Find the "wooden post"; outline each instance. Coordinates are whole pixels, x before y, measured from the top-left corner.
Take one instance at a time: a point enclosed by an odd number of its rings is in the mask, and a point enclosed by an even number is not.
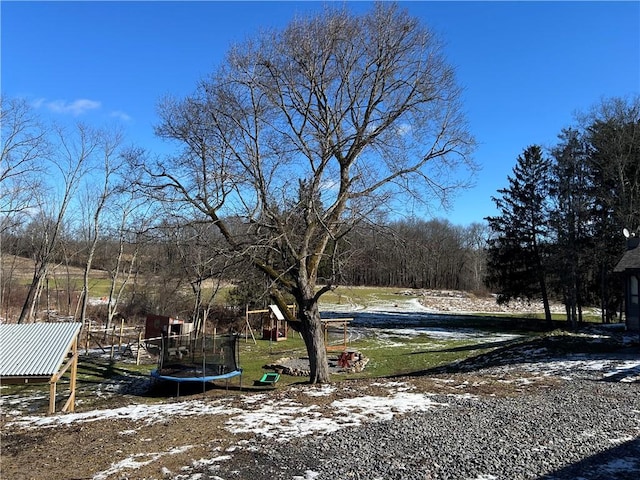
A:
[[[50,396],[48,413],[51,414],[55,413],[56,391],[56,387],[57,377],[55,374],[50,381]]]
[[[122,318],[121,321],[120,331],[119,334],[118,350],[122,355],[122,341],[124,326],[124,318]]]
[[[75,408],[76,384],[77,380],[78,354],[77,349],[77,338],[73,341],[72,352],[72,363],[71,367],[70,390],[70,394],[68,399],[64,406],[62,411],[64,412],[68,411],[73,412]]]
[[[347,343],[347,321],[348,320],[344,319],[343,326],[343,344],[345,347],[346,349]]]
[[[288,338],[288,332],[289,324],[285,317],[284,324],[284,337],[287,338]]]
[[[139,365],[140,363],[140,354],[141,356],[140,350],[141,352],[142,338],[143,334],[142,331],[139,332],[137,349],[136,360],[136,365]]]
[[[88,322],[86,334],[85,345],[85,355],[87,355],[89,350],[89,348],[90,334],[92,321],[90,319]]]
[[[248,341],[248,337],[249,319],[249,307],[247,303],[245,310],[245,343],[249,342]]]
[[[77,340],[74,340],[73,349],[73,355],[74,357],[71,374],[71,396],[73,399],[70,404],[70,411],[74,412],[75,408],[76,386],[77,381],[78,359],[77,344]]]
[[[325,347],[326,349],[329,345],[328,334],[328,324],[327,322],[323,322],[324,337]]]
[[[115,333],[115,326],[114,324],[112,328],[111,339],[111,345],[110,360],[113,360],[114,356],[114,351],[115,345],[114,341]]]
[[[253,340],[254,344],[257,344],[253,331],[250,325],[249,319],[249,315],[252,313],[256,313],[260,311],[250,311],[249,308],[248,304],[246,305],[245,322],[245,343],[247,343],[249,334],[250,334]]]

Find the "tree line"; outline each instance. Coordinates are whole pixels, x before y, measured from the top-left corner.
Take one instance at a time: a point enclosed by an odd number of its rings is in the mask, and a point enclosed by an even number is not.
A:
[[[174,222],[169,216],[159,221],[156,210],[142,209],[138,204],[138,210],[120,210],[120,222],[112,223],[115,217],[107,216],[90,225],[74,222],[75,210],[61,223],[57,237],[52,241],[49,231],[55,219],[41,215],[4,225],[1,238],[3,267],[1,282],[2,304],[0,317],[17,320],[23,310],[30,312],[22,321],[33,321],[41,312],[54,311],[63,316],[87,317],[85,298],[102,296],[108,283],[106,301],[100,309],[89,309],[89,316],[97,317],[109,324],[115,316],[142,317],[147,313],[166,314],[203,321],[210,315],[221,286],[236,285],[227,299],[228,306],[264,308],[271,300],[268,295],[268,281],[248,265],[234,257],[226,248],[218,232],[205,223]],[[385,222],[381,225],[357,227],[342,240],[340,280],[341,285],[484,291],[486,225],[457,226],[444,219],[426,220],[412,219]],[[331,266],[323,264],[320,269],[320,282],[331,273]],[[38,272],[43,260],[43,251],[48,251],[44,279]],[[34,274],[29,283],[25,285],[25,261]],[[116,209],[118,202],[108,203],[108,209]],[[78,283],[78,271],[82,271],[82,282]]]
[[[563,300],[567,308],[569,322],[580,322],[583,306],[602,306],[605,321],[621,311],[622,291],[611,270],[623,252],[622,228],[637,229],[639,170],[638,100],[610,99],[582,118],[583,125],[562,130],[557,145],[547,149],[534,145],[524,149],[505,188],[494,199],[501,215],[488,218],[488,225],[455,226],[443,219],[430,220],[410,219],[358,225],[341,240],[340,283],[359,285],[499,291],[499,302],[521,297]],[[257,281],[242,262],[232,261],[219,232],[203,223],[158,221],[159,210],[150,207],[129,188],[130,173],[119,159],[125,150],[115,151],[121,138],[119,133],[93,130],[79,124],[73,134],[53,130],[58,143],[33,128],[42,127],[26,103],[10,99],[3,106],[3,127],[12,127],[16,135],[5,135],[4,149],[28,148],[27,153],[42,152],[45,137],[49,153],[55,148],[78,153],[76,166],[68,156],[57,169],[67,168],[58,195],[45,196],[45,163],[30,164],[26,152],[14,167],[4,152],[2,250],[4,256],[2,282],[2,317],[10,317],[22,295],[21,309],[33,317],[38,309],[54,309],[83,318],[86,313],[85,291],[90,293],[87,276],[80,288],[62,275],[49,276],[51,265],[104,270],[113,284],[108,320],[118,313],[134,315],[150,311],[198,317],[213,300],[201,298],[210,291],[211,279],[244,285],[247,291],[234,294],[238,302],[267,303],[266,283]],[[26,294],[22,279],[14,276],[9,254],[33,260],[34,275]],[[331,267],[323,264],[320,281],[330,276]],[[39,296],[48,289],[56,294],[44,302]],[[61,156],[46,157],[58,162]]]
[[[589,112],[578,116],[576,125],[562,130],[555,146],[545,150],[539,145],[528,146],[518,158],[507,186],[500,190],[494,200],[498,210],[498,215],[487,218],[490,231],[487,253],[488,285],[498,292],[498,300],[506,302],[516,297],[538,297],[544,301],[546,317],[550,320],[549,299],[556,298],[565,304],[568,322],[573,326],[582,321],[583,307],[595,305],[601,307],[603,321],[609,321],[622,311],[623,290],[620,280],[612,271],[626,249],[623,234],[625,228],[637,234],[640,226],[640,97],[604,99]]]
[[[43,124],[25,101],[3,98],[2,227],[0,238],[3,262],[0,290],[2,297],[1,317],[31,321],[39,311],[55,311],[84,320],[91,291],[89,271],[102,270],[109,285],[104,315],[108,325],[116,315],[134,316],[154,312],[207,320],[221,284],[239,285],[229,298],[232,304],[262,306],[269,302],[269,282],[229,251],[219,231],[207,222],[177,220],[162,209],[145,201],[146,197],[131,187],[132,173],[124,160],[132,153],[123,145],[121,132],[95,129],[76,124],[71,130]],[[319,282],[330,281],[338,262],[339,284],[498,292],[501,303],[521,297],[563,301],[571,324],[579,323],[584,306],[602,306],[603,322],[612,319],[622,308],[622,288],[611,270],[624,251],[623,228],[636,229],[639,207],[640,164],[639,99],[608,99],[580,118],[581,124],[561,131],[557,145],[546,149],[538,145],[529,146],[518,158],[507,186],[494,199],[500,214],[467,226],[454,225],[445,219],[378,220],[356,225],[332,248],[338,253],[320,262]],[[33,275],[26,287],[24,278],[18,275],[18,258],[30,259]],[[83,270],[82,285],[68,271],[73,267]]]
[[[343,283],[349,285],[388,286],[421,289],[453,289],[480,292],[484,292],[485,268],[485,248],[488,232],[486,226],[480,223],[473,223],[468,226],[454,225],[446,219],[425,220],[409,219],[386,223],[383,228],[363,226],[354,230],[345,241],[349,243],[348,258],[342,273]]]

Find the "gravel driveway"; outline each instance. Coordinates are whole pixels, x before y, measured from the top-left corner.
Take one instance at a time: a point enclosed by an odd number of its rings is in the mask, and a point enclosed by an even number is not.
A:
[[[472,479],[476,480],[503,479],[640,479],[640,391],[638,382],[605,381],[600,373],[581,371],[578,378],[566,378],[558,383],[529,390],[523,382],[523,393],[510,396],[433,395],[433,401],[444,406],[393,418],[389,421],[367,423],[318,437],[295,438],[286,442],[270,442],[257,438],[233,453],[230,458],[207,469],[196,470],[182,478],[311,480],[316,479]],[[487,369],[481,373],[489,376],[501,369]]]

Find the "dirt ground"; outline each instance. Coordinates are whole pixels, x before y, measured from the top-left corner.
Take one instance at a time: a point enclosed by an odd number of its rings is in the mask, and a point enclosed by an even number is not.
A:
[[[0,412],[0,479],[29,480],[82,479],[196,479],[187,475],[179,476],[174,472],[187,471],[199,462],[212,461],[219,457],[232,462],[233,452],[250,442],[274,441],[268,433],[232,428],[232,412],[245,412],[248,405],[254,405],[253,415],[272,415],[272,411],[255,407],[255,403],[282,410],[284,416],[273,422],[284,422],[307,409],[320,416],[329,415],[332,401],[360,396],[377,396],[384,398],[391,384],[402,384],[404,388],[427,395],[443,393],[497,396],[511,396],[526,395],[537,389],[559,388],[564,380],[555,375],[528,375],[484,373],[478,369],[466,372],[461,364],[451,371],[391,379],[343,380],[338,388],[330,387],[320,395],[309,393],[315,391],[302,380],[293,386],[268,390],[240,391],[234,387],[227,390],[222,386],[211,386],[203,393],[201,388],[181,390],[181,398],[175,398],[172,393],[147,389],[143,386],[126,394],[105,395],[98,406],[79,404],[74,414],[57,414],[54,422],[46,423],[50,418],[40,413],[33,415],[13,411],[10,403],[4,401]],[[480,300],[439,293],[424,294],[421,301],[428,307],[461,311],[484,311],[485,299]],[[147,412],[157,408],[159,413],[152,417]],[[509,352],[501,352],[501,361],[509,357]],[[90,417],[97,409],[105,413]],[[172,407],[182,410],[179,414],[172,413]],[[515,359],[523,352],[514,352]],[[296,411],[289,411],[294,404]]]
[[[28,479],[66,479],[73,480],[98,478],[135,479],[167,478],[167,472],[177,472],[197,460],[232,451],[240,444],[253,436],[249,433],[231,433],[225,424],[229,420],[226,415],[168,416],[157,423],[140,420],[109,418],[84,423],[60,424],[45,428],[17,428],[9,423],[8,415],[3,415],[1,423],[1,443],[0,478],[17,480]],[[386,395],[385,390],[378,380],[355,380],[349,381],[349,387],[327,395],[309,396],[301,389],[275,390],[251,394],[217,389],[185,396],[168,402],[225,400],[225,409],[243,408],[242,395],[255,395],[260,402],[293,402],[322,411],[337,399],[346,397],[350,392],[357,391],[359,395]],[[502,396],[523,394],[523,387],[505,380],[468,373],[437,375],[429,378],[421,377],[396,379],[396,381],[408,382],[418,390],[431,393],[446,393]],[[541,378],[526,386],[527,391],[537,388],[553,388],[558,382],[552,378]],[[125,402],[114,397],[112,408],[117,408]]]

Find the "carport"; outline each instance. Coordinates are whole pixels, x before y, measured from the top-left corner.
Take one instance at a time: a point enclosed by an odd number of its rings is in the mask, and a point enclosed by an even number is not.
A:
[[[50,383],[50,395],[48,413],[52,415],[55,411],[57,383],[67,370],[71,367],[69,396],[61,411],[74,411],[75,403],[76,382],[78,359],[78,337],[82,323],[34,323],[32,324],[0,324],[0,382],[7,384]]]

